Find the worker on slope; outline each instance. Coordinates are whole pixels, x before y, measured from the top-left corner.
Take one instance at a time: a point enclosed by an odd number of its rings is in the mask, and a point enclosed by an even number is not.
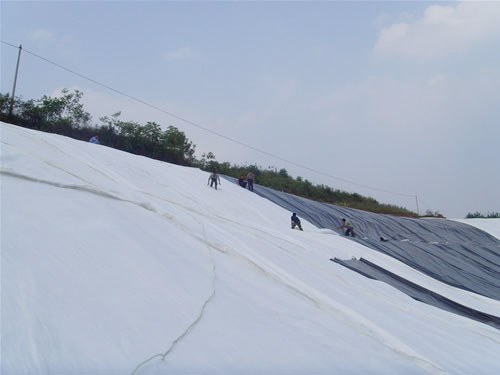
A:
[[[96,135],[92,137],[89,141],[89,143],[98,144],[99,144],[99,139],[98,135]]]
[[[217,191],[217,181],[220,185],[221,184],[220,179],[216,171],[214,170],[212,174],[210,175],[208,180],[207,185],[210,183],[210,187],[214,187],[213,186],[215,183],[215,188]]]
[[[243,175],[242,174],[238,180],[238,184],[242,187],[245,188],[247,184],[247,183],[244,179]]]
[[[253,193],[253,185],[255,177],[255,176],[253,172],[254,171],[250,171],[247,175],[248,190],[252,191]]]
[[[356,237],[355,236],[353,228],[353,225],[348,221],[344,218],[342,218],[342,225],[338,227],[340,229],[347,228],[345,232],[345,236],[349,236],[350,233],[352,237]]]
[[[301,231],[303,231],[300,220],[296,215],[296,213],[293,213],[292,217],[291,215],[291,229],[295,229],[296,225]]]

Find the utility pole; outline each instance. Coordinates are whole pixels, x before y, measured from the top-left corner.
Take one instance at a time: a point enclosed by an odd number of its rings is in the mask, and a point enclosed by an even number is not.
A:
[[[15,96],[15,92],[17,80],[18,71],[19,67],[21,53],[22,49],[22,45],[20,45],[18,55],[16,68],[14,81],[13,86],[11,101],[9,113],[11,117],[12,116],[14,100]]]
[[[417,214],[420,215],[419,212],[418,199],[417,195],[415,195],[417,210]]]

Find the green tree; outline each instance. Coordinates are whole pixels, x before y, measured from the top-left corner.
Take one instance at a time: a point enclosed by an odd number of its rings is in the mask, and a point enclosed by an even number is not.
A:
[[[474,218],[500,218],[500,213],[498,212],[489,212],[486,214],[484,214],[478,211],[477,211],[473,213],[468,213],[465,218],[469,218],[467,219]]]
[[[24,101],[20,97],[16,97],[12,117],[7,113],[8,109],[7,101],[8,95],[2,95],[0,108],[3,120],[8,117],[16,123],[31,128],[67,135],[72,135],[73,129],[88,125],[91,119],[90,114],[83,109],[83,105],[80,102],[84,94],[76,89],[73,93],[64,88],[59,97],[51,97],[44,94],[41,99]]]

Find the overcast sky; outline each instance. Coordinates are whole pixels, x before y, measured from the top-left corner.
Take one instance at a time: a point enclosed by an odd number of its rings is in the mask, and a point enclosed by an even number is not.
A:
[[[197,156],[212,150],[219,162],[248,163],[287,169],[294,177],[300,175],[314,183],[371,196],[382,202],[400,205],[416,211],[415,194],[419,199],[420,212],[430,209],[458,219],[473,211],[500,211],[500,2],[164,2],[17,2],[1,1],[1,40],[16,45],[113,88],[128,94],[208,129],[285,159],[333,177],[328,177],[241,146],[65,71],[26,52],[22,55],[16,93],[26,99],[58,94],[63,87],[84,91],[84,105],[96,121],[100,116],[122,111],[122,120],[151,121],[178,127],[197,145]],[[1,43],[1,92],[11,92],[18,50]]]

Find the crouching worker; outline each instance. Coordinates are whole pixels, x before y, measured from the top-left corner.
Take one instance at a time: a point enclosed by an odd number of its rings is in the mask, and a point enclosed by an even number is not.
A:
[[[240,176],[239,180],[238,178],[238,183],[241,187],[245,188],[247,184],[247,182],[245,181],[243,176]]]
[[[303,231],[300,220],[296,215],[296,213],[293,213],[292,217],[291,215],[291,229],[295,229],[296,225],[302,231]]]
[[[348,221],[344,218],[342,218],[342,225],[338,227],[339,229],[346,228],[347,228],[345,232],[345,236],[349,236],[350,233],[352,237],[356,237],[355,236],[353,228],[353,225]]]

